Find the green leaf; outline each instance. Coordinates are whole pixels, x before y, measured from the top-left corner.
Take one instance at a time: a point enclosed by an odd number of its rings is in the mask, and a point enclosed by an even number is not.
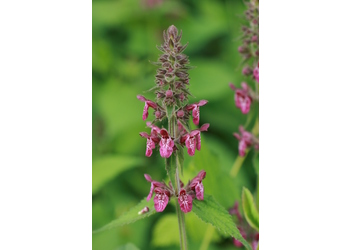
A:
[[[177,216],[173,214],[168,214],[170,215],[163,215],[157,222],[153,230],[152,245],[156,246],[157,247],[163,247],[173,245],[178,245],[179,247],[179,232],[178,221]]]
[[[125,245],[121,246],[116,249],[117,250],[141,250],[133,244],[132,243],[128,243]]]
[[[147,201],[147,198],[144,198],[140,203],[121,216],[117,219],[97,230],[93,231],[93,233],[96,233],[115,228],[123,225],[132,223],[136,221],[150,216],[156,213],[155,209],[152,202]],[[147,212],[143,214],[138,214],[142,209],[147,206],[149,207],[149,212]]]
[[[254,203],[254,201],[253,197],[251,193],[247,188],[243,187],[242,196],[242,202],[244,214],[247,221],[251,227],[258,231],[259,231],[259,213]]]
[[[92,164],[92,194],[94,194],[106,183],[111,180],[124,171],[141,165],[144,159],[142,158],[127,156],[117,155],[115,156],[107,156],[94,161]]]
[[[233,237],[240,241],[246,248],[251,250],[251,246],[249,244],[241,235],[238,229],[232,220],[231,216],[226,209],[219,204],[213,197],[209,195],[205,195],[204,200],[201,201],[196,199],[193,202],[193,206],[192,211],[201,219],[205,222],[211,224],[217,228],[223,235]]]
[[[179,170],[182,176],[183,176],[183,172],[184,156],[184,151],[183,147],[179,146],[177,151],[176,152],[176,156],[177,166],[179,166]]]

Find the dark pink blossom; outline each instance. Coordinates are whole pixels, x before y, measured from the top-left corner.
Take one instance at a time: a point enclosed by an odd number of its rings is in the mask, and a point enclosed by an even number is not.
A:
[[[178,200],[180,207],[181,210],[185,213],[190,212],[192,209],[192,199],[191,195],[187,194],[185,190],[186,189],[181,189],[179,195]]]
[[[199,107],[202,106],[203,106],[209,102],[206,100],[202,100],[197,103],[191,104],[186,107],[187,110],[192,110],[193,122],[196,125],[200,124],[199,123],[199,116],[200,118],[199,111]]]
[[[143,112],[143,117],[142,115],[143,120],[146,120],[148,116],[148,111],[149,107],[154,108],[152,109],[157,109],[157,104],[152,101],[147,99],[143,96],[142,95],[138,95],[137,98],[141,101],[145,102],[145,104]]]
[[[194,190],[196,194],[197,199],[199,200],[203,200],[204,198],[204,187],[202,181],[205,177],[206,176],[206,172],[203,170],[201,170],[198,174],[191,182],[189,186],[191,190]]]
[[[244,82],[241,84],[242,88],[243,89],[240,89],[236,88],[231,82],[229,85],[235,92],[235,98],[234,96],[236,106],[241,109],[241,110],[243,114],[247,114],[250,110],[250,106],[252,102],[253,99],[251,95],[250,94],[250,89],[248,85]]]
[[[147,125],[152,128],[150,136],[149,134],[145,132],[141,132],[140,135],[142,137],[147,138],[146,147],[146,151],[145,155],[148,157],[152,156],[153,150],[158,144],[160,140],[158,134],[160,131],[160,130],[157,126],[153,125],[149,122],[148,121]]]
[[[234,133],[234,135],[239,141],[239,147],[238,145],[239,151],[239,155],[243,157],[244,155],[245,157],[246,150],[247,148],[253,146],[253,144],[255,148],[258,149],[258,140],[254,135],[249,132],[244,130],[243,126],[240,126],[239,128],[240,134],[236,133]]]
[[[158,212],[162,212],[165,208],[167,205],[169,201],[170,196],[170,192],[165,189],[158,187],[156,187],[154,191],[155,191],[156,194],[153,200],[154,200],[154,206],[156,211]]]
[[[160,144],[159,142],[160,148],[160,153],[161,157],[165,158],[169,158],[171,155],[174,149],[174,142],[167,131],[168,130],[162,129],[160,131],[161,137]]]
[[[151,198],[153,194],[154,189],[158,187],[164,188],[165,186],[165,184],[157,181],[152,180],[150,175],[146,174],[144,174],[145,179],[149,182],[151,182],[151,186],[149,194],[147,197],[147,201],[149,201]]]
[[[200,150],[201,146],[201,141],[200,132],[203,131],[207,131],[207,130],[210,125],[207,122],[205,125],[204,123],[200,129],[194,130],[189,133],[188,133],[181,137],[180,142],[185,144],[188,149],[188,151],[187,151],[190,156],[193,156],[195,152],[195,149]]]
[[[259,65],[255,67],[253,71],[253,75],[256,81],[259,83]]]

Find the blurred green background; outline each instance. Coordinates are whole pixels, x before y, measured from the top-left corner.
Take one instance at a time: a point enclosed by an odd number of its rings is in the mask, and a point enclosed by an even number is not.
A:
[[[186,156],[183,180],[185,183],[202,169],[207,170],[207,176],[203,182],[206,193],[214,195],[217,201],[228,210],[240,197],[243,185],[254,192],[257,179],[252,163],[253,152],[249,153],[237,177],[233,178],[229,174],[238,155],[238,142],[232,135],[242,123],[248,129],[253,126],[254,118],[249,121],[234,104],[234,93],[228,86],[229,81],[239,87],[242,80],[253,86],[253,81],[241,74],[241,57],[237,50],[241,33],[240,28],[245,22],[244,15],[245,7],[243,1],[237,0],[216,1],[120,0],[92,0],[92,7],[92,129],[92,230],[97,229],[115,219],[148,195],[151,184],[144,179],[143,174],[148,173],[156,180],[168,180],[164,166],[164,160],[156,150],[150,158],[145,157],[146,139],[139,137],[139,131],[150,132],[142,118],[143,103],[135,98],[139,93],[153,100],[153,93],[142,93],[154,86],[156,67],[148,62],[155,61],[161,53],[155,46],[163,43],[162,32],[173,24],[183,32],[182,43],[190,42],[184,53],[188,55],[192,66],[197,66],[190,72],[190,90],[195,97],[190,102],[206,99],[210,102],[200,110],[201,114],[200,124],[210,123],[209,131],[202,134],[202,150],[196,152],[194,157]],[[126,226],[92,235],[92,245],[94,250],[139,249],[179,249],[178,224],[172,199],[164,212]],[[230,238],[222,237],[219,232],[211,230],[209,226],[197,218],[192,212],[185,215],[189,249],[235,249]],[[255,105],[251,114],[255,116],[258,109]],[[151,111],[148,120],[154,119]]]

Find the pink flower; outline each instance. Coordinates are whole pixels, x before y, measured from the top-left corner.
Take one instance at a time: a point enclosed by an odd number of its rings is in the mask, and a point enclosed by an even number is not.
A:
[[[146,151],[145,155],[148,157],[152,156],[153,150],[158,144],[160,140],[159,136],[158,138],[158,132],[159,134],[160,130],[157,126],[153,125],[152,126],[150,122],[146,124],[152,128],[151,133],[150,135],[145,132],[141,132],[140,135],[142,137],[147,138],[146,147]]]
[[[239,141],[239,155],[243,157],[246,153],[246,149],[254,145],[254,146],[257,150],[259,146],[258,145],[259,143],[257,138],[255,138],[255,136],[247,131],[244,130],[243,126],[240,126],[239,128],[240,134],[236,133],[234,133],[234,135]]]
[[[151,186],[149,195],[147,196],[147,200],[148,202],[151,198],[153,194],[154,188],[160,187],[163,188],[165,187],[165,184],[157,181],[152,180],[150,175],[146,174],[144,174],[145,179],[149,182],[151,182]]]
[[[202,181],[205,177],[206,176],[206,172],[203,170],[201,170],[198,174],[191,182],[189,186],[191,189],[195,191],[197,199],[199,200],[203,200],[204,198],[204,187],[202,183]]]
[[[190,212],[192,209],[192,199],[191,195],[190,195],[186,193],[185,189],[181,189],[179,195],[178,200],[180,207],[181,210],[185,213]]]
[[[231,82],[229,85],[235,92],[235,103],[238,108],[240,108],[243,114],[247,114],[250,110],[250,106],[253,100],[250,94],[249,95],[250,90],[249,86],[244,82],[241,84],[242,88],[243,89],[240,89],[236,88]]]
[[[159,144],[160,146],[160,153],[161,157],[165,158],[169,158],[171,155],[174,149],[174,142],[165,129],[161,129],[160,132],[162,138],[161,139]]]
[[[200,124],[199,123],[199,107],[202,106],[203,106],[209,102],[206,100],[202,100],[197,103],[191,104],[186,107],[187,110],[192,110],[193,122],[196,125]]]
[[[253,71],[253,75],[257,82],[259,83],[259,63],[258,66],[255,67]]]
[[[157,109],[157,104],[152,101],[149,100],[144,97],[145,96],[138,95],[137,98],[141,101],[145,102],[145,104],[143,112],[143,117],[142,115],[143,120],[146,120],[148,116],[148,111],[149,107],[154,108],[152,109]]]
[[[169,191],[166,190],[162,188],[158,187],[156,187],[154,191],[155,191],[156,194],[154,198],[154,206],[156,211],[158,212],[162,212],[165,208],[167,205],[169,201],[170,195]]]
[[[188,151],[187,151],[190,156],[193,156],[195,152],[195,149],[200,150],[201,146],[201,141],[200,132],[203,131],[207,131],[209,124],[207,123],[205,124],[203,124],[201,128],[196,130],[194,130],[187,134],[181,137],[180,142],[183,143],[185,142],[185,144],[188,149]]]

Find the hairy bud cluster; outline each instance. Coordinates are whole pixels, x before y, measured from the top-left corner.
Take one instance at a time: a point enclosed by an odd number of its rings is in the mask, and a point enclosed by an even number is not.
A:
[[[147,198],[147,202],[151,199],[154,192],[155,194],[154,199],[153,199],[156,212],[162,212],[167,205],[171,197],[177,197],[181,210],[185,213],[192,211],[192,205],[193,199],[197,198],[199,200],[204,200],[204,187],[202,181],[206,175],[206,171],[202,170],[191,180],[188,183],[185,187],[182,181],[180,180],[180,189],[177,195],[170,181],[168,186],[164,181],[160,182],[153,180],[148,174],[144,174],[146,180],[151,183],[150,193]]]
[[[194,155],[195,149],[200,150],[200,131],[206,131],[210,124],[203,125],[201,129],[192,131],[188,129],[191,115],[195,125],[199,125],[200,113],[199,108],[205,105],[208,101],[204,100],[191,104],[187,104],[188,98],[191,94],[188,88],[189,84],[189,77],[188,70],[192,68],[189,64],[188,56],[182,53],[186,48],[188,43],[183,46],[180,42],[182,35],[182,31],[179,33],[176,27],[173,25],[163,32],[164,42],[161,46],[156,47],[163,53],[154,64],[158,66],[157,73],[155,77],[156,86],[151,89],[155,95],[155,101],[146,99],[144,96],[138,95],[137,98],[145,104],[142,117],[145,121],[148,117],[148,112],[149,108],[153,109],[155,118],[152,122],[146,124],[152,129],[151,134],[142,131],[140,135],[147,139],[146,150],[146,157],[152,156],[152,150],[159,146],[160,155],[164,158],[168,158],[180,147],[187,146],[189,155]],[[160,128],[154,125],[158,121],[162,121],[166,117],[168,121],[168,129]]]

